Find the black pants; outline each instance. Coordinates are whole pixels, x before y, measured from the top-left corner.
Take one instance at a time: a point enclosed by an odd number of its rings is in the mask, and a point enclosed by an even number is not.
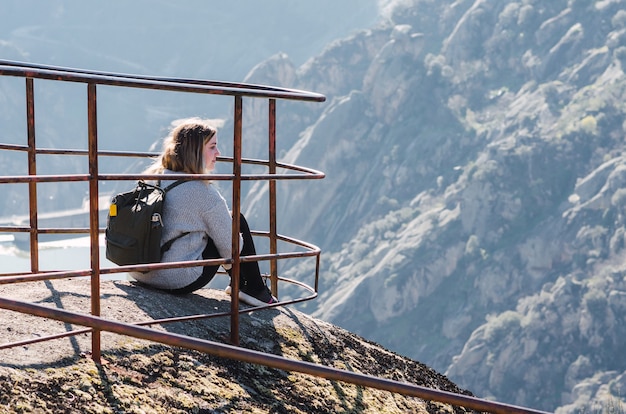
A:
[[[260,271],[259,266],[257,262],[245,262],[240,264],[240,275],[239,282],[240,290],[250,293],[256,293],[265,287]],[[188,294],[205,286],[213,279],[219,268],[219,264],[218,265],[204,266],[202,274],[196,281],[185,287],[171,290],[172,293],[179,294]],[[240,255],[245,256],[256,255],[255,245],[251,234],[249,226],[245,218],[242,213],[240,216],[240,229],[243,240],[243,245]],[[213,241],[210,237],[202,255],[203,259],[215,259],[221,257]]]

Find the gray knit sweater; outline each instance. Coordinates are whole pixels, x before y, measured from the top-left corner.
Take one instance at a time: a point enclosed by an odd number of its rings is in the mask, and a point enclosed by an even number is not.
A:
[[[201,260],[209,237],[213,240],[222,257],[230,258],[232,250],[232,218],[225,200],[214,185],[209,182],[193,180],[179,185],[167,192],[163,209],[163,231],[161,245],[170,240],[184,233],[188,233],[173,242],[169,250],[164,253],[162,262]],[[179,268],[155,270],[147,273],[140,273],[134,272],[130,275],[137,280],[155,287],[165,289],[176,289],[185,287],[192,283],[199,278],[202,272],[202,267]],[[164,188],[176,181],[174,176],[171,180],[162,180],[161,185]],[[165,170],[163,174],[176,175],[173,171]]]

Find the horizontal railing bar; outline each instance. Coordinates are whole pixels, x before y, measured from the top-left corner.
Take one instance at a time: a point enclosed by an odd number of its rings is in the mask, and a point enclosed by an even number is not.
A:
[[[101,274],[111,274],[162,269],[205,266],[214,265],[231,264],[233,259],[227,258],[218,258],[214,259],[206,259],[189,261],[169,262],[120,266],[99,269]],[[20,283],[24,282],[45,280],[45,278],[58,279],[91,275],[91,269],[82,269],[84,270],[60,271],[52,271],[37,273],[11,274],[12,276],[5,277],[0,273],[0,284]],[[314,251],[306,252],[287,252],[272,254],[264,254],[252,256],[240,256],[241,262],[264,261],[275,259],[289,259],[318,256],[320,253],[320,249],[313,245]]]
[[[238,311],[239,314],[245,314],[260,310],[274,307],[285,306],[311,300],[317,298],[317,293],[312,288],[305,284],[291,279],[281,278],[279,277],[278,279],[287,283],[295,284],[306,289],[311,295],[299,298],[287,300],[281,300],[273,304],[267,304],[260,306],[248,306],[244,308],[240,308]],[[157,324],[163,324],[216,318],[219,317],[231,316],[231,312],[220,312],[222,313],[202,314],[198,314],[182,316],[152,320],[136,323],[132,325],[149,326]]]
[[[28,273],[20,272],[8,272],[10,273],[6,273],[0,274],[0,281],[2,278],[9,277],[26,275],[30,275],[33,273],[29,272]]]
[[[315,178],[324,178],[325,174],[321,171],[306,167],[299,166],[291,164],[276,162],[276,168],[301,172],[306,174],[315,175]],[[268,173],[264,174],[242,174],[242,178],[253,179],[256,177],[264,177],[264,179],[283,179],[283,177],[289,177],[306,178],[306,176],[301,174],[290,175],[282,173],[273,174]],[[233,175],[219,174],[172,174],[178,179],[211,179],[214,177],[233,177]],[[108,177],[125,177],[140,176],[152,180],[163,178],[163,174],[100,174],[98,179],[108,179]],[[242,164],[268,166],[270,162],[256,159],[242,159]],[[232,161],[231,157],[220,157],[217,161]]]
[[[78,227],[74,228],[38,228],[38,233],[43,234],[80,234],[89,233],[90,229],[83,227]],[[321,249],[316,245],[283,235],[277,234],[277,239],[286,243],[303,247],[312,251],[311,255],[321,252]],[[27,233],[33,230],[29,227],[25,226],[0,226],[0,233]],[[256,258],[275,258],[281,255],[281,253],[275,255],[242,256],[242,261],[254,261]],[[251,231],[252,236],[266,237],[270,237],[269,232],[263,231]],[[104,227],[98,229],[100,233],[104,233],[105,229]],[[254,257],[255,259],[247,260],[244,257]],[[283,254],[291,254],[289,253],[282,253]]]
[[[2,66],[16,67],[30,69],[36,69],[46,71],[52,71],[62,73],[69,73],[80,74],[98,77],[102,76],[110,78],[116,78],[151,81],[151,82],[199,85],[210,86],[223,89],[254,90],[263,92],[280,93],[288,94],[284,99],[293,99],[310,100],[318,102],[325,102],[325,96],[320,94],[302,90],[290,88],[285,88],[255,84],[237,82],[215,81],[187,78],[160,77],[141,75],[89,70],[48,65],[36,64],[16,61],[0,60],[0,71]],[[280,97],[275,95],[260,95],[263,97],[271,97],[275,98]]]
[[[28,151],[29,149],[30,148],[26,145],[14,144],[0,144],[0,150],[4,150],[23,151]]]
[[[44,148],[35,148],[34,150],[36,154],[47,155],[74,155],[78,156],[81,155],[88,156],[90,151],[81,149],[66,149]],[[96,153],[100,156],[118,156],[123,157],[127,156],[134,157],[155,157],[159,154],[152,152],[109,151],[99,151]],[[0,144],[0,150],[22,151],[25,152],[32,150],[28,146],[19,144]]]
[[[169,262],[135,265],[119,266],[108,268],[100,268],[99,274],[110,274],[137,271],[143,271],[161,269],[166,269],[180,267],[196,267],[208,265],[218,265],[232,263],[232,259],[222,258],[215,259],[205,259],[193,261]],[[5,284],[45,280],[46,278],[55,279],[59,279],[75,277],[89,276],[93,273],[91,269],[82,269],[80,270],[62,270],[48,271],[36,273],[27,273],[19,274],[8,277],[3,277],[0,274],[0,285]]]
[[[37,231],[38,234],[88,234],[91,230],[87,228],[38,228]],[[103,228],[102,231],[99,229],[99,232],[105,232]]]
[[[203,174],[195,174],[191,175],[185,174],[172,174],[168,175],[158,174],[122,174],[113,173],[109,174],[99,174],[98,179],[102,181],[131,181],[140,179],[154,181],[161,179],[172,180],[203,180],[226,181],[233,180],[235,176],[228,174],[213,174],[209,175]],[[279,180],[294,180],[317,179],[321,179],[325,178],[324,173],[306,175],[300,174],[241,174],[240,179],[244,181]]]
[[[3,226],[5,227],[0,227],[0,232],[7,233],[14,233],[12,232],[19,233],[30,232],[31,228],[30,227],[20,226]]]
[[[159,156],[153,152],[106,151],[98,151],[98,156],[117,157],[131,157],[146,158]],[[34,150],[37,154],[48,155],[88,155],[88,150],[70,149],[62,149],[38,148]],[[276,168],[302,172],[313,175],[317,178],[324,178],[325,174],[323,172],[313,169],[291,164],[276,162]],[[301,175],[295,175],[291,176],[284,174],[266,174],[256,175],[244,174],[242,178],[249,179],[253,179],[260,176],[262,180],[272,179],[299,178],[306,178]],[[0,144],[0,150],[30,151],[28,146],[13,144]],[[269,161],[256,159],[247,159],[243,158],[241,164],[269,166]],[[234,175],[227,175],[209,174],[214,179],[233,179]],[[218,161],[225,162],[233,162],[233,157],[218,157]],[[100,178],[104,175],[99,175]]]
[[[18,341],[0,344],[0,350],[9,349],[15,347],[29,345],[37,343],[49,341],[50,340],[61,339],[66,337],[89,333],[94,329],[91,328],[83,328],[85,329],[73,330],[61,333],[38,337],[33,338],[25,340]]]
[[[276,162],[276,169],[285,169],[304,172],[307,173],[312,173],[316,175],[320,175],[324,176],[324,173],[320,171],[314,169],[286,163]],[[252,159],[244,159],[246,165],[247,164],[262,165],[266,166],[270,165],[268,161]],[[275,175],[280,175],[279,173]]]
[[[326,99],[323,95],[302,92],[298,90],[280,89],[263,89],[251,88],[244,84],[240,86],[234,84],[227,86],[216,86],[201,82],[183,79],[163,80],[150,80],[145,78],[128,76],[87,74],[76,72],[67,72],[55,70],[0,66],[0,75],[61,81],[143,89],[152,89],[176,92],[223,95],[230,96],[243,96],[255,98],[266,98],[322,102]]]
[[[89,233],[90,229],[85,227],[67,228],[45,228],[37,227],[37,233],[42,234],[80,234]],[[33,230],[31,227],[25,226],[0,226],[0,233],[27,233]],[[105,228],[100,228],[99,232],[104,234]]]
[[[174,175],[152,174],[99,174],[97,179],[105,181],[132,181],[141,179],[146,180],[172,179],[228,181],[233,180],[234,176],[230,174],[178,174]],[[35,182],[76,182],[89,180],[89,175],[79,174],[74,175],[30,175],[8,176],[0,176],[0,184],[13,184]],[[314,175],[290,174],[241,174],[241,181],[282,180],[321,179],[326,176],[322,173]]]
[[[138,272],[161,269],[193,267],[228,264],[232,263],[232,259],[221,258],[217,259],[205,259],[194,261],[168,262],[148,264],[131,265],[99,268],[100,274],[105,275],[120,273]],[[22,273],[16,272],[4,274],[0,274],[0,285],[18,283],[23,283],[53,279],[63,279],[75,277],[91,276],[92,272],[91,269],[82,269],[80,270],[60,270],[48,271],[37,273]],[[295,253],[283,253],[253,256],[241,256],[241,262],[261,261],[265,261],[273,259],[289,259],[318,256],[318,252],[297,252]]]
[[[109,268],[100,268],[100,274],[108,274],[140,271],[140,272],[160,269],[164,269],[182,267],[195,267],[207,265],[228,264],[232,264],[232,259],[221,258],[219,259],[205,259],[192,261],[166,262],[149,264],[145,264],[118,266]],[[318,256],[321,253],[317,252],[290,252],[251,256],[240,256],[240,262],[265,261],[273,259],[290,259],[297,258]]]
[[[284,236],[286,235],[277,234],[276,236],[277,240],[292,244],[298,245],[302,247],[320,252],[321,251],[319,247],[311,243],[306,242],[292,237]],[[252,234],[261,235],[267,235],[269,238],[269,232],[262,232],[256,231]]]
[[[147,181],[170,180],[187,180],[191,181],[198,180],[234,180],[234,174],[154,174],[144,174],[142,173],[132,174],[109,173],[111,174],[98,174],[98,181],[123,181],[142,180]]]
[[[132,325],[142,326],[163,325],[170,323],[219,318],[224,317],[231,316],[231,312],[218,312],[220,313],[202,314],[198,314],[167,318],[155,319],[132,323]],[[43,342],[50,340],[61,339],[66,337],[79,335],[91,332],[92,328],[73,330],[65,332],[2,344],[0,344],[0,350]],[[279,280],[287,283],[294,284],[303,288],[311,293],[311,295],[295,299],[280,302],[274,305],[265,305],[261,307],[247,307],[239,309],[238,313],[243,314],[250,313],[259,310],[259,308],[265,308],[288,305],[298,303],[315,299],[318,295],[311,287],[301,282],[292,279],[278,277]]]
[[[80,234],[89,233],[90,228],[77,227],[75,228],[38,228],[38,234]],[[278,234],[276,239],[287,243],[303,247],[312,251],[309,255],[321,252],[321,249],[316,245],[293,238]],[[29,227],[25,226],[0,226],[0,233],[27,233],[33,230]],[[266,258],[270,259],[275,258],[281,255],[280,253],[273,255],[242,256],[242,261],[254,261],[256,258]],[[251,231],[252,236],[270,237],[269,232],[259,231]],[[101,233],[104,233],[106,228],[102,227],[97,230]],[[255,259],[247,260],[244,257],[254,257]],[[289,253],[281,253],[283,254],[293,254],[293,252]]]
[[[101,274],[108,274],[136,272],[174,268],[194,267],[232,264],[232,259],[228,258],[217,258],[213,259],[204,259],[187,261],[171,262],[163,262],[147,264],[128,265],[111,267],[99,268]],[[19,283],[44,280],[47,278],[54,279],[58,279],[87,276],[92,274],[92,269],[81,269],[79,270],[53,270],[36,273],[20,273],[0,274],[0,285],[4,284]],[[241,262],[264,261],[275,259],[288,259],[317,256],[320,252],[291,252],[251,256],[241,256]]]
[[[202,352],[219,357],[266,366],[291,372],[298,372],[319,377],[392,392],[428,400],[432,400],[480,411],[506,414],[511,413],[548,414],[544,412],[495,402],[464,395],[367,375],[303,361],[294,360],[270,354],[174,333],[167,333],[153,329],[109,320],[99,317],[13,300],[0,298],[0,307],[10,310],[79,325],[163,344]]]
[[[74,174],[70,175],[34,175],[0,176],[0,183],[5,183],[9,184],[16,183],[43,182],[59,182],[88,181],[91,177],[87,174]]]
[[[119,273],[140,272],[152,270],[157,270],[173,268],[196,267],[204,266],[228,264],[232,263],[232,259],[221,258],[217,259],[205,259],[193,261],[167,262],[109,267],[100,268],[100,274],[106,275]],[[16,273],[0,274],[0,284],[23,283],[27,282],[45,280],[46,278],[55,279],[59,279],[86,276],[91,276],[91,269],[73,270],[58,270],[41,273]],[[241,256],[241,262],[266,261],[274,259],[283,260],[317,256],[320,252],[291,252],[287,253],[282,253],[251,256]]]
[[[0,285],[18,283],[23,283],[71,278],[76,277],[80,277],[91,276],[93,272],[90,270],[61,271],[52,271],[48,272],[12,274],[11,276],[0,275]]]

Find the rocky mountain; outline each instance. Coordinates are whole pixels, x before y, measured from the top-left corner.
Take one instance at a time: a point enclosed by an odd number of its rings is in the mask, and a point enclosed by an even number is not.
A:
[[[326,106],[279,106],[279,137],[283,160],[320,169],[327,174],[326,180],[280,186],[279,230],[318,244],[324,251],[319,300],[303,305],[303,310],[446,372],[453,381],[483,397],[566,414],[601,404],[623,404],[626,387],[626,244],[626,173],[624,103],[626,95],[626,1],[620,0],[507,0],[412,0],[389,2],[385,22],[328,45],[323,52],[299,67],[280,54],[256,66],[246,81],[294,86],[328,95]],[[247,206],[248,217],[259,222],[265,216],[264,187],[252,187]],[[248,105],[246,125],[262,133],[264,127],[253,104]],[[311,265],[286,266],[285,273],[294,278],[310,279]]]

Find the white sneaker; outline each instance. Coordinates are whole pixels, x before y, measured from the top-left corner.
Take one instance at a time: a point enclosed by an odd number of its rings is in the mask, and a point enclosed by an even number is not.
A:
[[[278,303],[278,300],[272,295],[267,287],[266,287],[255,296],[246,293],[240,290],[239,293],[239,300],[251,306],[265,306],[269,304],[273,304]],[[230,285],[225,288],[225,293],[229,295],[231,294],[231,287]]]

